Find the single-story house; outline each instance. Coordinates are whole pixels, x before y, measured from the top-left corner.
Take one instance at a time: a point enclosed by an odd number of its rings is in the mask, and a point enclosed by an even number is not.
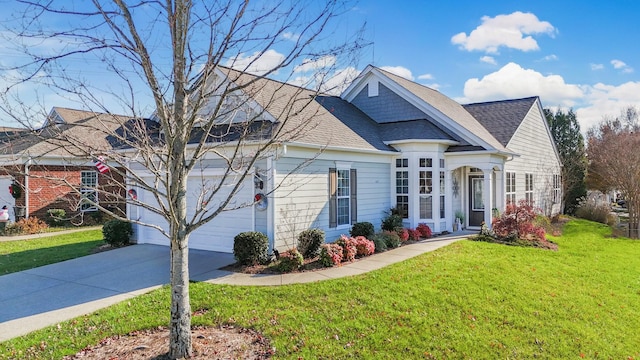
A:
[[[54,107],[48,115],[42,127],[35,131],[24,129],[5,131],[4,136],[0,136],[0,202],[0,206],[7,205],[10,210],[10,217],[14,222],[17,218],[34,216],[44,220],[48,216],[47,209],[64,209],[68,218],[89,213],[96,215],[98,208],[83,199],[92,199],[124,214],[124,201],[108,194],[124,194],[123,177],[115,172],[100,173],[95,166],[94,159],[88,151],[109,151],[113,148],[106,134],[119,128],[130,117],[64,108]],[[11,194],[9,189],[18,187],[17,193]],[[81,196],[73,189],[80,188]],[[14,214],[14,206],[18,213]]]
[[[271,136],[280,137],[269,152],[252,166],[253,176],[245,180],[230,206],[234,209],[221,214],[195,231],[190,238],[191,248],[232,252],[234,235],[244,231],[260,231],[268,235],[271,248],[280,250],[293,247],[298,233],[308,228],[319,228],[325,231],[328,243],[349,232],[352,223],[367,221],[379,228],[381,220],[392,206],[401,209],[407,228],[426,222],[435,233],[452,230],[457,216],[461,218],[461,225],[469,229],[479,229],[483,222],[490,224],[494,211],[502,211],[507,203],[526,198],[549,214],[559,213],[561,197],[561,163],[545,119],[539,97],[535,97],[462,105],[435,90],[370,65],[339,96],[320,95],[311,90],[222,68],[216,69],[215,81],[242,83],[256,82],[238,91],[244,107],[242,111],[235,111],[232,122],[242,123],[249,113],[260,114],[259,139]],[[220,157],[211,151],[201,162],[202,169],[195,171],[189,181],[189,208],[194,209],[208,206],[199,202],[206,182],[215,183],[225,167]],[[158,215],[144,208],[129,205],[128,214],[134,219],[167,227],[165,221]],[[152,228],[136,226],[135,234],[139,243],[168,244],[168,240]],[[139,201],[152,201],[153,195],[139,188]],[[143,168],[132,164],[130,170],[146,177]],[[267,200],[255,203],[256,195]]]

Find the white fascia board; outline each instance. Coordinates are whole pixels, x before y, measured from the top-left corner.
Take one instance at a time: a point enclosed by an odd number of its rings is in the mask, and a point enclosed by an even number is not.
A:
[[[391,146],[393,145],[408,144],[412,143],[425,144],[432,144],[453,145],[457,145],[461,144],[457,141],[451,140],[446,140],[424,139],[419,139],[415,140],[409,139],[405,139],[403,140],[385,141],[384,143]]]
[[[506,157],[510,157],[511,156],[515,157],[519,157],[520,155],[514,152],[507,152],[495,150],[475,150],[473,151],[450,152],[444,152],[445,156],[456,156],[479,155],[483,155],[487,154],[492,155],[498,155]]]
[[[395,156],[400,153],[396,151],[381,150],[371,149],[361,149],[344,147],[334,146],[325,146],[316,144],[296,142],[286,142],[281,145],[311,149],[326,151],[337,151],[358,153],[367,154],[391,155]]]
[[[365,69],[358,74],[358,75],[342,93],[341,92],[340,98],[349,102],[351,102],[355,97],[368,83],[367,78],[371,76],[368,76],[373,68],[373,65],[368,65]]]

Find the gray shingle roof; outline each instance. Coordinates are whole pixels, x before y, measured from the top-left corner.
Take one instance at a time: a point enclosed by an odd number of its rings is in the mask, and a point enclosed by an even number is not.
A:
[[[422,120],[401,121],[389,123],[383,123],[379,125],[379,127],[383,135],[384,141],[394,141],[410,139],[421,140],[446,140],[459,141],[457,138],[449,134],[437,126],[427,119],[420,119]]]
[[[506,146],[509,142],[531,108],[539,97],[529,97],[527,98],[506,100],[480,103],[476,103],[464,105],[464,108],[480,122],[502,145]]]
[[[113,148],[108,138],[112,134],[124,123],[130,118],[126,116],[56,107],[52,109],[64,120],[64,124],[51,124],[36,132],[30,131],[20,132],[9,141],[5,141],[0,147],[0,155],[13,155],[26,154],[36,157],[42,156],[85,157],[90,153],[105,151]]]
[[[230,81],[242,85],[251,84],[243,88],[244,92],[277,119],[279,127],[275,132],[278,141],[365,150],[377,150],[396,151],[383,143],[377,124],[361,111],[351,104],[335,96],[319,95],[314,91],[289,84],[227,69],[222,69],[228,76]]]

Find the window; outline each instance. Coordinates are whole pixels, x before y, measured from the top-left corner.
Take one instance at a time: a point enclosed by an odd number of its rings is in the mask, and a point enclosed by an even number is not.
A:
[[[528,173],[526,174],[525,175],[525,199],[529,204],[533,204],[534,199],[533,198],[533,174],[529,173]]]
[[[506,172],[506,184],[505,195],[506,199],[505,199],[507,204],[515,204],[516,202],[516,173],[514,172]]]
[[[396,159],[396,208],[400,211],[403,218],[408,218],[409,192],[409,174],[408,170],[402,170],[408,168],[408,159]]]
[[[440,218],[443,219],[445,218],[445,173],[444,171],[440,171]]]
[[[81,171],[81,186],[80,190],[81,194],[80,209],[83,212],[96,211],[98,210],[95,204],[99,203],[98,202],[98,195],[97,190],[98,180],[98,176],[96,171]]]
[[[430,158],[419,158],[419,167],[422,169],[418,172],[419,178],[419,186],[418,190],[419,198],[419,215],[420,219],[433,219],[433,170],[424,170],[421,168],[432,168],[433,164],[433,160]]]
[[[357,221],[357,174],[355,169],[343,169],[329,168],[329,220],[331,228],[345,225],[349,225]]]
[[[553,175],[553,202],[556,203],[560,203],[561,201],[561,176],[557,174]]]

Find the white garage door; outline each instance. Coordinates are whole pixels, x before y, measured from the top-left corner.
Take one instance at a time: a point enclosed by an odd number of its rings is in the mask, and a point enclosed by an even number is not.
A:
[[[254,215],[253,206],[246,206],[238,209],[222,212],[209,222],[199,228],[190,235],[189,248],[196,249],[225,252],[229,253],[233,252],[233,239],[239,232],[254,231]],[[213,176],[203,177],[198,176],[188,180],[188,191],[187,195],[188,217],[192,216],[200,200],[203,189],[210,189],[220,181],[219,177]],[[251,203],[253,199],[253,186],[252,177],[248,177],[244,182],[241,188],[227,208]],[[154,229],[146,227],[141,227],[138,236],[138,243],[169,245],[169,240]],[[168,230],[168,223],[159,215],[148,210],[139,208],[134,210],[138,212],[138,216],[142,222],[159,225],[164,229]],[[216,198],[224,200],[231,190],[231,186],[224,186],[220,191],[220,196],[216,196],[205,208],[212,209],[218,208]],[[137,195],[141,201],[151,204],[155,203],[151,194],[143,193]]]

